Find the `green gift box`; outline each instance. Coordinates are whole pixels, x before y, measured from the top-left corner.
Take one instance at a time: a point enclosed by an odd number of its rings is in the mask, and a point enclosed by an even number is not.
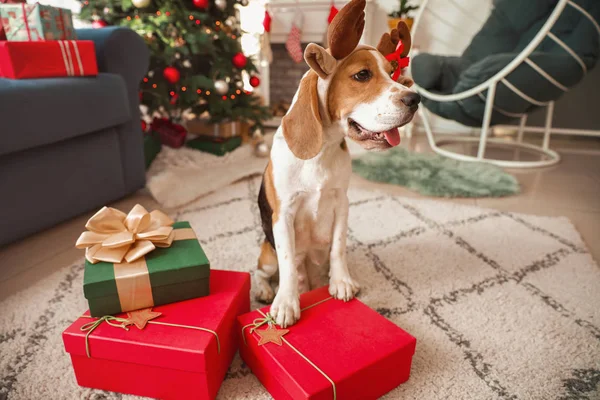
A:
[[[72,14],[70,10],[44,5],[38,3],[32,4],[18,3],[20,4],[4,4],[0,5],[0,18],[8,41],[33,41],[56,40],[75,40],[76,36],[72,20]]]
[[[202,136],[191,140],[186,143],[188,147],[220,156],[232,151],[241,145],[242,141],[242,137],[238,136],[232,137],[228,139],[206,136]]]
[[[100,262],[93,264],[86,259],[84,277],[84,294],[88,301],[91,315],[97,317],[176,302],[209,295],[210,264],[188,222],[177,222],[172,225],[175,238],[169,247],[157,248],[135,261],[118,263]]]

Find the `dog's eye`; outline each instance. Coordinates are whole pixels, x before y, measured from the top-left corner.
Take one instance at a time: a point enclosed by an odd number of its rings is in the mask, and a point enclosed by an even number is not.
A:
[[[371,71],[368,70],[368,69],[364,69],[362,70],[354,75],[353,74],[353,79],[360,82],[365,82],[369,80],[372,76]]]

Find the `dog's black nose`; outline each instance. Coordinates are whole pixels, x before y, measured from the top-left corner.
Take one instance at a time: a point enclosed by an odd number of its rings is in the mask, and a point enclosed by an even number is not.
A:
[[[402,103],[403,103],[408,107],[415,107],[419,104],[421,100],[421,96],[419,94],[415,93],[408,93],[401,98]]]

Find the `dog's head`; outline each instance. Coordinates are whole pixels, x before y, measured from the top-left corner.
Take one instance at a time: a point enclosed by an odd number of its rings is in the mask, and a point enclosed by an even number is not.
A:
[[[302,80],[297,95],[291,109],[283,119],[283,132],[289,147],[298,158],[309,159],[317,155],[323,144],[323,126],[335,123],[340,124],[346,136],[369,150],[384,150],[400,144],[398,128],[411,121],[417,109],[420,98],[418,94],[408,88],[414,84],[410,78],[400,76],[397,81],[392,80],[393,67],[385,56],[394,52],[400,39],[404,46],[402,57],[407,55],[411,46],[410,32],[405,23],[400,21],[397,28],[383,35],[377,48],[358,44],[364,28],[364,16],[365,0],[352,0],[339,12],[330,25],[328,33],[328,50],[312,42],[307,47],[303,56],[311,69]]]

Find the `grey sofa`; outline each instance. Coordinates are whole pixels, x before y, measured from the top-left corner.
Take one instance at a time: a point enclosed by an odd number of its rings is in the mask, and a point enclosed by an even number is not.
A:
[[[145,174],[142,136],[139,111],[139,83],[148,69],[149,52],[143,40],[134,32],[128,29],[113,27],[95,30],[87,29],[77,31],[78,39],[95,41],[99,70],[99,76],[90,78],[67,78],[16,80],[0,79],[0,245],[8,243],[120,198],[144,186]]]

